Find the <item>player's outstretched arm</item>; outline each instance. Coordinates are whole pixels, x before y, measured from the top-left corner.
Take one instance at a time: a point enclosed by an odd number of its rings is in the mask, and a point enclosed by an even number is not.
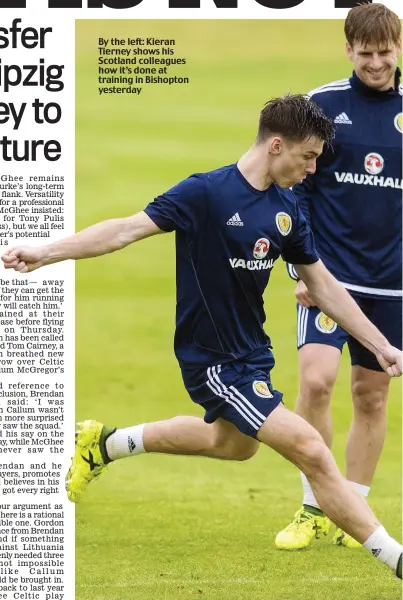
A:
[[[120,218],[103,221],[87,228],[74,235],[48,245],[37,247],[22,246],[9,249],[1,258],[6,269],[11,269],[23,273],[30,272],[43,266],[70,259],[75,260],[94,257],[113,252],[122,248],[134,242],[162,232],[148,216],[145,212],[141,212],[125,218]]]
[[[370,322],[350,295],[338,281],[330,274],[321,261],[319,261],[311,265],[294,265],[299,277],[305,284],[311,297],[319,308],[353,336],[364,346],[374,353],[379,363],[389,376],[400,376],[402,372],[402,352],[390,345],[388,341],[374,325]]]

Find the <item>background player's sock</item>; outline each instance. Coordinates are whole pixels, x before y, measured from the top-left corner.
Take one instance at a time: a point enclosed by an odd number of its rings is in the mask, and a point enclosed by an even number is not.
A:
[[[312,489],[307,478],[303,472],[300,473],[303,487],[303,503],[305,510],[314,514],[318,515],[323,514],[316,499]],[[366,486],[355,482],[350,481],[350,483],[359,495],[365,499],[368,497],[370,490],[370,486]],[[310,510],[310,506],[317,510]],[[321,512],[316,512],[318,510]]]
[[[350,483],[359,495],[365,499],[368,497],[370,491],[370,487],[350,481]]]
[[[118,459],[135,455],[145,452],[143,442],[143,436],[144,424],[140,424],[128,428],[118,429],[107,438],[105,446],[108,456],[111,461]]]
[[[312,489],[305,474],[301,472],[301,479],[303,487],[303,503],[305,510],[308,510],[308,512],[313,512],[313,514],[323,514],[317,501],[314,494]],[[309,510],[310,506],[320,512],[314,512]]]
[[[371,535],[363,545],[372,555],[395,571],[401,554],[403,549],[403,547],[387,533],[383,526],[379,526]]]

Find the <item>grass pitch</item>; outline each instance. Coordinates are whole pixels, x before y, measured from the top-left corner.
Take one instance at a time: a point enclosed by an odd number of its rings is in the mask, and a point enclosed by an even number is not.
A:
[[[142,209],[152,198],[192,172],[207,170],[236,161],[253,141],[260,108],[268,98],[288,91],[301,92],[350,75],[350,65],[343,55],[342,21],[77,21],[77,229],[107,218],[127,215]],[[274,538],[300,505],[301,493],[297,469],[263,446],[253,460],[239,464],[184,457],[142,456],[114,463],[100,481],[93,484],[76,512],[76,600],[176,600],[202,598],[209,600],[346,600],[399,600],[402,589],[389,571],[362,550],[356,551],[332,547],[330,538],[316,543],[307,551],[287,553],[274,550]],[[111,425],[122,426],[184,414],[202,414],[185,393],[172,350],[175,299],[173,235],[164,235],[134,245],[117,254],[77,264],[77,420],[93,417]],[[188,67],[170,73],[192,78],[189,86],[147,86],[140,96],[98,96],[97,91],[97,37],[123,37],[151,36],[177,39],[176,55],[188,59]],[[279,260],[266,296],[267,329],[272,338],[277,362],[273,377],[274,386],[285,392],[286,405],[293,408],[298,385],[293,286]],[[401,534],[401,383],[393,381],[390,395],[388,436],[369,501],[385,526],[399,539]],[[336,429],[334,452],[341,468],[351,412],[348,359],[345,353],[332,408]]]

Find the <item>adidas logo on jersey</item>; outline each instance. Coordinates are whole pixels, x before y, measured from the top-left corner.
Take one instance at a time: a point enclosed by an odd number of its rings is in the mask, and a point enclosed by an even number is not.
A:
[[[230,226],[243,226],[244,224],[242,220],[240,218],[239,213],[235,213],[227,222],[226,224]]]
[[[339,114],[334,120],[334,123],[339,124],[347,124],[352,125],[352,121],[349,118],[346,113],[342,112],[344,113]]]

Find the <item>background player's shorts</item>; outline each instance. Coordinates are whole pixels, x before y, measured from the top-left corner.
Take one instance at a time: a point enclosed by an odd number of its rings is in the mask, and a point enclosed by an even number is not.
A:
[[[258,365],[236,361],[222,365],[214,365],[208,368],[182,368],[182,375],[185,386],[192,400],[206,410],[204,420],[208,423],[213,423],[217,418],[222,418],[232,423],[243,433],[251,437],[256,438],[257,433],[270,413],[281,403],[283,394],[273,389],[270,380],[270,369],[275,365],[273,356],[270,364],[265,369]]]
[[[299,350],[304,344],[315,343],[329,345],[337,348],[342,352],[343,345],[347,342],[351,358],[351,364],[377,371],[383,371],[373,353],[368,350],[316,307],[305,308],[297,303],[297,346]],[[393,346],[402,349],[402,301],[354,297],[354,299],[367,317],[381,332]]]

